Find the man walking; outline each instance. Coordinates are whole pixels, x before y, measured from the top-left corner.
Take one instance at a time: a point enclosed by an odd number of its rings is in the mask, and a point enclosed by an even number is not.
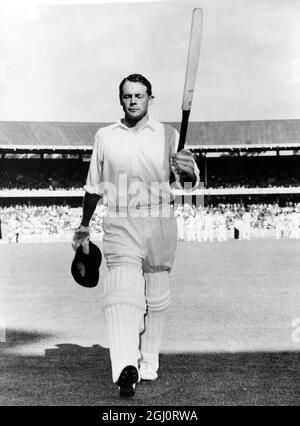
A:
[[[136,382],[140,380],[156,380],[159,366],[159,355],[165,310],[170,306],[170,293],[169,276],[173,263],[177,240],[176,220],[170,205],[171,200],[169,183],[172,172],[180,183],[189,182],[196,186],[199,178],[199,172],[191,153],[185,149],[177,154],[178,134],[175,129],[149,118],[148,109],[154,99],[150,82],[140,74],[132,74],[124,79],[119,86],[119,100],[124,112],[124,118],[117,122],[101,129],[96,133],[94,147],[86,184],[81,224],[74,234],[72,247],[76,249],[83,241],[82,235],[89,236],[89,223],[99,200],[103,196],[103,203],[108,206],[107,214],[103,219],[103,251],[108,265],[108,273],[104,283],[104,309],[108,332],[113,381],[119,386],[121,396],[134,396]]]

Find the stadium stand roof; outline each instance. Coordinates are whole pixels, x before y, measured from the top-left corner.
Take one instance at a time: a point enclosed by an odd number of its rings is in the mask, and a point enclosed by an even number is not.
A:
[[[200,150],[209,150],[244,149],[283,148],[283,149],[300,147],[300,118],[290,120],[267,120],[245,121],[205,122],[191,122],[188,129],[187,144],[191,149]],[[1,121],[0,126],[0,151],[15,150],[69,150],[90,150],[93,144],[93,139],[97,130],[110,123],[51,122],[27,122]],[[180,123],[167,123],[180,130]]]

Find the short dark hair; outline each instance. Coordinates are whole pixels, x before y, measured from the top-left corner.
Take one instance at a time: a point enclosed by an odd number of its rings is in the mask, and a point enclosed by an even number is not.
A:
[[[128,81],[133,82],[137,82],[142,84],[146,86],[148,95],[151,96],[152,94],[152,88],[151,84],[147,78],[140,74],[131,74],[123,79],[119,86],[119,96],[121,97],[124,84]]]

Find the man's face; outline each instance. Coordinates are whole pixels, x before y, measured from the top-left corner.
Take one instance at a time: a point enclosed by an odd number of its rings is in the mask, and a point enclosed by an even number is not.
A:
[[[146,86],[138,82],[134,82],[126,81],[123,86],[122,95],[120,98],[120,102],[123,108],[126,118],[137,121],[143,118],[148,112],[148,105],[152,103],[152,98],[148,95]]]

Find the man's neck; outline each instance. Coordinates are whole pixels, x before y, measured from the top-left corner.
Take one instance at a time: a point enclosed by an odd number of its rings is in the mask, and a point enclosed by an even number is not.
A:
[[[121,121],[126,127],[130,128],[133,132],[137,132],[139,130],[148,122],[149,118],[148,114],[147,114],[139,120],[138,121],[134,120],[131,119],[125,116]]]

